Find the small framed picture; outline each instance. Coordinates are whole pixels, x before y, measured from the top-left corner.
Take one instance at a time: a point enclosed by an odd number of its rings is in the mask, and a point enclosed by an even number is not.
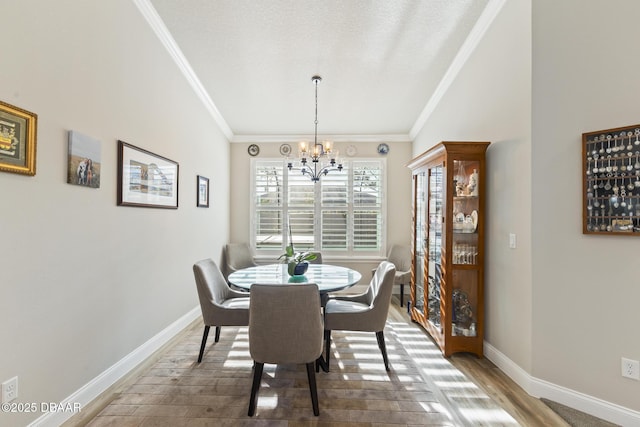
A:
[[[251,144],[248,148],[248,152],[250,156],[256,156],[258,155],[260,151],[259,146],[255,144]]]
[[[384,155],[388,154],[390,149],[388,144],[384,143],[382,143],[378,145],[377,150],[379,154]]]
[[[3,171],[34,176],[36,172],[36,147],[37,115],[12,105],[0,101],[0,171]]]
[[[197,178],[197,207],[204,207],[209,208],[209,179],[205,177],[198,175]]]
[[[117,202],[118,206],[152,207],[174,209],[178,209],[178,183],[179,167],[178,163],[122,141],[118,141],[118,161]]]
[[[71,184],[84,186],[92,188],[100,188],[101,164],[101,141],[82,134],[76,131],[71,130],[68,134],[68,162],[67,183]]]

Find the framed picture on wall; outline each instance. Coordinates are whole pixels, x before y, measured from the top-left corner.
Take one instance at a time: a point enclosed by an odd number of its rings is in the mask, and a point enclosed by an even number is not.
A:
[[[149,207],[174,209],[178,209],[178,188],[179,166],[177,162],[171,160],[122,141],[118,141],[118,162],[117,205],[122,206]]]
[[[34,176],[36,172],[36,147],[37,115],[12,105],[0,101],[0,171],[3,171]]]
[[[197,207],[204,207],[209,208],[209,179],[205,177],[198,175],[197,178]]]
[[[100,188],[101,156],[101,141],[82,134],[76,131],[71,130],[68,134],[68,164],[67,183],[95,188]]]

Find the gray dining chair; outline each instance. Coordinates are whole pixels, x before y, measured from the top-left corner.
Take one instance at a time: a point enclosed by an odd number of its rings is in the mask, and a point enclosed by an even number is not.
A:
[[[379,265],[374,274],[366,291],[362,294],[350,296],[334,296],[327,302],[324,310],[325,330],[325,347],[324,370],[328,371],[330,366],[331,330],[337,330],[375,332],[379,348],[382,354],[386,370],[389,371],[389,365],[384,337],[384,329],[386,322],[389,308],[396,270],[394,265],[387,261],[383,261]]]
[[[230,243],[223,246],[222,257],[222,271],[225,279],[228,279],[229,274],[241,269],[259,265],[254,261],[252,249],[245,243]]]
[[[404,304],[404,288],[405,284],[410,284],[411,272],[411,248],[405,245],[393,244],[390,249],[386,260],[393,263],[396,269],[394,284],[399,286],[400,304],[401,308]],[[371,273],[375,273],[375,268]]]
[[[319,291],[316,284],[277,285],[269,284],[253,284],[250,289],[251,299],[249,313],[249,350],[254,363],[254,374],[248,412],[248,416],[254,416],[264,364],[306,364],[307,373],[314,415],[319,416],[318,400],[314,366],[322,354],[323,336],[323,325],[321,312]]]
[[[204,331],[198,359],[199,364],[202,360],[204,351],[211,326],[216,326],[215,342],[219,341],[221,326],[247,326],[249,322],[249,303],[250,299],[247,293],[238,292],[229,288],[220,270],[212,259],[205,259],[195,263],[193,268],[204,324]]]

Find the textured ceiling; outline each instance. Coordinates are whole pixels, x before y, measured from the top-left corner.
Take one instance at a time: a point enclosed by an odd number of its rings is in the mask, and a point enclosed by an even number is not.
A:
[[[314,87],[311,78],[315,73],[323,77],[318,90],[318,132],[322,134],[385,135],[408,134],[485,8],[489,0],[259,0],[149,0],[234,136],[312,134],[314,124]]]

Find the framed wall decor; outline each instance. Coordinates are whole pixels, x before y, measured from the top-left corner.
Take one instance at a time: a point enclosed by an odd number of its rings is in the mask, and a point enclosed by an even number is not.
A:
[[[204,207],[209,208],[209,179],[205,177],[198,175],[197,178],[197,207]]]
[[[286,157],[290,155],[292,151],[292,148],[290,144],[285,143],[280,146],[280,154]]]
[[[640,124],[582,133],[582,150],[583,204],[582,208],[583,226],[583,234],[622,235],[640,235]]]
[[[122,141],[118,141],[118,163],[117,202],[118,206],[128,206],[178,209],[178,188],[179,166],[177,162],[171,160]]]
[[[3,171],[34,176],[36,172],[36,149],[37,115],[12,105],[0,101],[0,171]]]
[[[388,144],[384,143],[380,143],[377,148],[377,152],[382,155],[384,155],[388,154],[390,149]]]
[[[76,131],[71,130],[68,134],[68,162],[67,183],[95,188],[100,188],[101,164],[101,141],[82,134]]]
[[[259,146],[255,144],[251,144],[248,148],[248,152],[250,156],[256,156],[258,155],[260,151]]]

